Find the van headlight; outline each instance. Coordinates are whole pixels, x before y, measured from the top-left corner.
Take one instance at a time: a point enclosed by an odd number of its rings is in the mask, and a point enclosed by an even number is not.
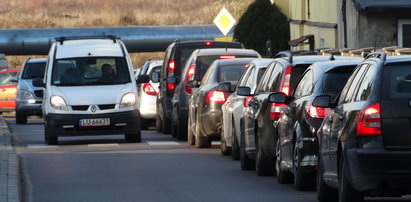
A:
[[[24,90],[21,90],[21,89],[16,92],[16,97],[19,98],[27,99],[34,98],[33,94],[28,91]]]
[[[50,98],[50,100],[51,106],[55,109],[60,110],[67,111],[67,106],[65,101],[61,96],[57,96],[55,95]]]
[[[136,95],[133,93],[128,93],[124,95],[123,94],[120,104],[120,108],[132,106],[136,103]]]

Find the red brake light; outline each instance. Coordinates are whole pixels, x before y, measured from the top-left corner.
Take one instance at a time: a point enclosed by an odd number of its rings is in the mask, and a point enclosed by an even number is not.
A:
[[[226,102],[226,96],[225,92],[216,90],[211,90],[213,91],[208,91],[206,94],[206,102],[209,103],[218,103],[222,104]]]
[[[206,41],[205,43],[204,41],[204,45],[209,46],[213,45],[214,43],[210,41]]]
[[[190,65],[190,66],[185,78],[184,85],[185,85],[184,88],[186,92],[186,93],[191,94],[192,92],[192,88],[186,85],[188,82],[189,81],[194,79],[195,69],[195,64],[194,64]]]
[[[248,96],[244,97],[244,102],[243,100],[244,107],[248,107],[248,105],[250,101],[252,98],[252,96]]]
[[[175,84],[173,83],[167,83],[167,90],[170,91],[174,91],[175,89]]]
[[[281,115],[281,107],[286,106],[287,106],[286,104],[272,103],[271,106],[270,114],[270,118],[274,120],[275,119],[279,119]]]
[[[324,118],[330,114],[331,110],[330,108],[325,108],[313,106],[312,106],[308,108],[307,113],[308,113],[310,117],[315,118]]]
[[[290,80],[292,69],[292,65],[290,65],[286,67],[284,77],[282,78],[281,85],[281,92],[285,93],[288,97],[290,93]]]
[[[157,93],[153,86],[149,83],[144,83],[143,88],[143,92],[149,95],[151,95],[156,96],[157,94]]]
[[[169,61],[167,69],[168,75],[169,76],[175,75],[174,74],[175,66],[175,62],[176,61],[173,60]]]
[[[377,103],[367,107],[360,112],[360,115],[357,128],[357,135],[381,135],[381,130],[380,105],[381,104]]]
[[[221,54],[220,59],[234,59],[237,57],[234,55],[222,55]]]

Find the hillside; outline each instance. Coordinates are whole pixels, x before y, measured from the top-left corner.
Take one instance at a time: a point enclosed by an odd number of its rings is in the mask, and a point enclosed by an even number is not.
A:
[[[164,0],[2,0],[0,10],[0,29],[44,28],[94,27],[129,26],[156,25],[175,25],[198,24],[212,24],[213,20],[221,8],[226,7],[237,20],[246,8],[253,0],[174,0],[170,1]],[[144,61],[150,58],[154,59],[163,57],[162,53],[141,53],[132,55],[133,61],[136,67],[140,66]],[[11,67],[20,66],[28,56],[7,56]]]

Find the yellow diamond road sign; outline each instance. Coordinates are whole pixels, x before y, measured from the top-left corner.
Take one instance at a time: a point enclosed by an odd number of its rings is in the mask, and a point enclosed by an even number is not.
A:
[[[214,22],[216,25],[224,35],[225,36],[227,36],[228,32],[232,29],[236,22],[236,21],[233,17],[227,10],[228,9],[223,8],[214,20]]]

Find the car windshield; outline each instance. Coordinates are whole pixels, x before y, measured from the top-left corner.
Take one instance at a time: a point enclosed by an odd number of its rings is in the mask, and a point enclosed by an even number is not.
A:
[[[85,58],[78,58],[62,59],[56,60],[53,68],[51,84],[58,86],[71,86],[94,85],[108,85],[123,84],[128,83],[131,81],[129,72],[127,64],[125,59],[121,57],[87,57]]]
[[[27,63],[22,74],[22,79],[29,79],[38,78],[42,78],[44,77],[44,73],[46,65],[46,62],[42,62],[40,63]]]
[[[221,66],[219,69],[218,82],[234,82],[238,81],[242,74],[245,68],[245,65],[243,64],[239,64],[237,65],[233,65]]]

